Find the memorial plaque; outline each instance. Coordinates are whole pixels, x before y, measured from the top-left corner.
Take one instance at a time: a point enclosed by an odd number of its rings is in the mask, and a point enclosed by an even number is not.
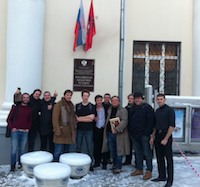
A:
[[[81,90],[86,89],[90,91],[94,91],[94,60],[82,59],[74,59],[74,78],[73,91],[83,91]]]

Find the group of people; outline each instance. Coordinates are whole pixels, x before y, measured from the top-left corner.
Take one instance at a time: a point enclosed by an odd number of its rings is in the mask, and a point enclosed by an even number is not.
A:
[[[33,151],[35,138],[38,130],[39,131],[41,140],[41,150],[48,150],[54,154],[54,161],[59,161],[59,156],[63,153],[70,152],[70,145],[76,143],[76,152],[82,152],[83,139],[85,138],[87,152],[93,161],[89,170],[92,171],[102,163],[102,169],[107,169],[107,164],[110,163],[110,156],[111,154],[113,164],[111,168],[114,174],[120,173],[123,165],[131,164],[132,154],[132,149],[135,149],[135,161],[136,169],[130,176],[143,175],[143,161],[146,160],[146,171],[143,180],[147,180],[152,178],[152,152],[151,145],[155,145],[158,167],[159,176],[151,181],[157,182],[162,181],[167,181],[165,187],[172,187],[173,179],[172,139],[172,133],[175,126],[175,115],[174,110],[165,104],[166,99],[164,94],[157,94],[157,100],[159,107],[155,112],[149,104],[145,103],[142,93],[138,92],[128,95],[128,105],[124,108],[120,106],[120,99],[117,95],[111,97],[109,93],[104,94],[104,96],[98,95],[95,96],[95,105],[89,102],[90,92],[86,90],[81,91],[82,101],[74,106],[71,100],[73,93],[71,90],[65,90],[64,95],[58,103],[54,103],[58,93],[55,92],[52,98],[50,92],[45,92],[43,100],[40,100],[41,90],[36,89],[30,97],[27,93],[21,94],[19,89],[15,94],[14,99],[16,104],[12,108],[7,120],[8,126],[11,130],[11,171],[15,171],[17,149],[19,148],[19,159],[18,168],[21,169],[20,157],[24,152],[25,145],[27,140],[29,141],[28,147],[28,151]],[[126,154],[126,160],[122,164],[122,158]],[[167,161],[167,175],[165,165],[165,156]],[[47,140],[49,140],[49,150],[47,147]]]
[[[54,153],[53,132],[52,119],[52,115],[53,109],[57,95],[56,90],[53,97],[51,97],[51,92],[45,91],[43,97],[42,101],[40,98],[41,94],[42,93],[40,89],[36,89],[30,96],[27,92],[22,94],[19,87],[14,95],[14,104],[8,116],[7,120],[8,126],[11,130],[11,172],[15,171],[16,160],[16,156],[19,149],[18,157],[19,155],[18,162],[18,169],[22,169],[21,168],[20,156],[24,153],[25,146],[28,139],[28,152],[34,151],[36,137],[39,131],[41,144],[40,149],[43,150],[47,150],[52,153]],[[47,149],[47,143],[50,146]]]

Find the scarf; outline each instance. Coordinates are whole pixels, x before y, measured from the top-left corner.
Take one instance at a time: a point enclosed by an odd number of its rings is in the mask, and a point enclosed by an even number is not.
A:
[[[69,106],[71,106],[71,101],[66,101],[63,97],[61,100],[61,111],[62,125],[70,125],[70,116],[71,110]]]

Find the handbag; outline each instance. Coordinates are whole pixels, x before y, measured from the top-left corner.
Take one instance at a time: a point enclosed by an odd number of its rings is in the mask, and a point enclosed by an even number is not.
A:
[[[7,124],[5,137],[7,138],[11,137],[11,130],[8,126]]]
[[[11,137],[11,130],[8,126],[7,124],[5,136],[7,138]],[[17,107],[15,108],[15,112],[12,119],[11,118],[12,123],[13,123],[15,119],[19,109],[18,105],[15,106],[15,105],[13,106]]]

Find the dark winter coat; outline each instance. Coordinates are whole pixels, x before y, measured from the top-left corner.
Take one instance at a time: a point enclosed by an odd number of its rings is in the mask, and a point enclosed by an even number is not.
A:
[[[39,130],[39,116],[41,101],[41,99],[36,100],[33,96],[33,94],[30,95],[30,100],[28,104],[28,106],[32,108],[33,113],[32,122],[31,130],[35,131]]]
[[[56,99],[52,98],[48,101],[48,102],[43,99],[42,99],[40,107],[39,125],[39,132],[42,136],[51,135],[49,134],[53,133],[52,116],[53,108],[55,104],[54,100]],[[52,106],[51,110],[48,110],[48,105],[51,104],[52,104]]]
[[[153,108],[148,104],[144,103],[141,105],[139,105],[133,104],[132,108],[129,111],[129,122],[128,127],[130,135],[134,137],[136,139],[140,139],[143,135],[148,136],[151,134],[155,125],[155,116]]]

